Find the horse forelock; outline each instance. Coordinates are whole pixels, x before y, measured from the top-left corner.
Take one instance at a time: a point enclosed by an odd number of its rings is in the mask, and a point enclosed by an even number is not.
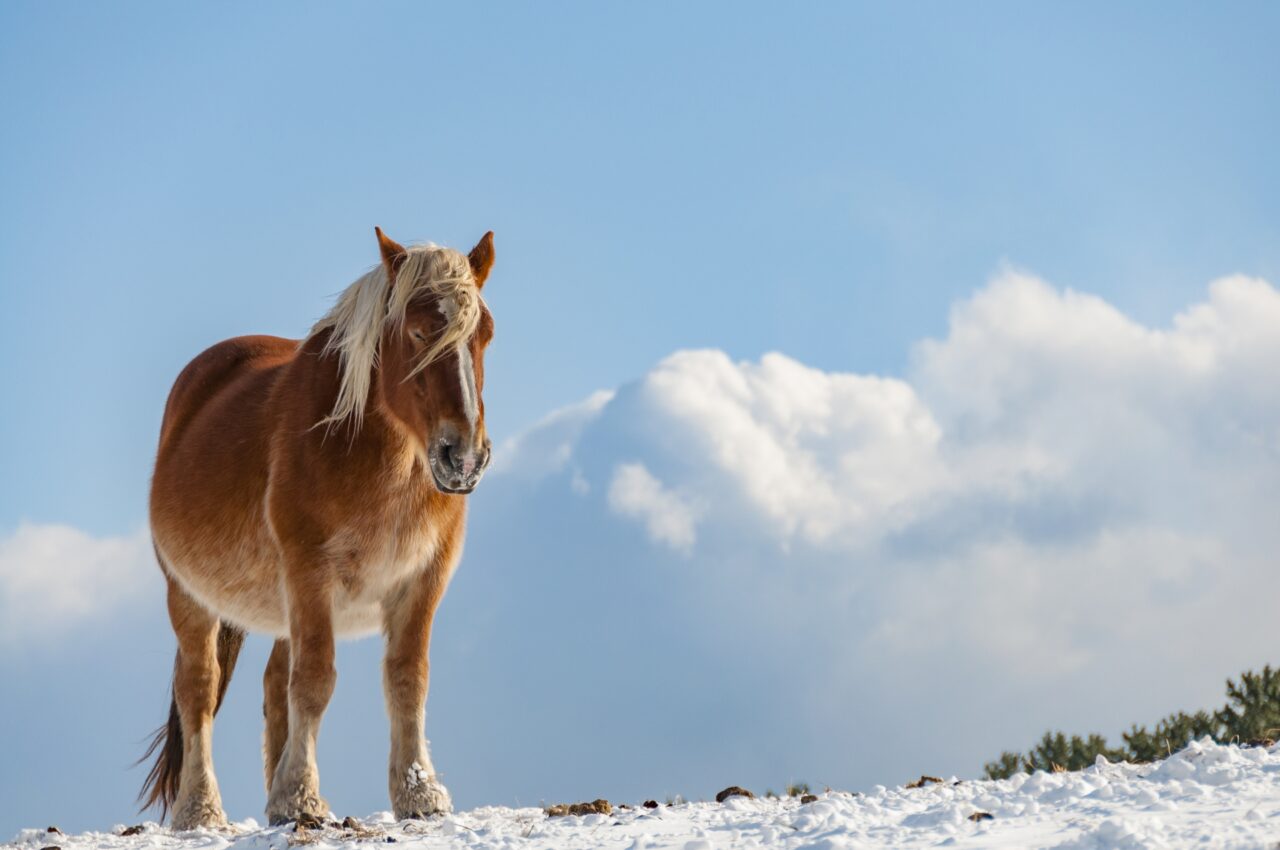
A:
[[[330,334],[322,353],[339,357],[339,388],[332,411],[318,425],[336,425],[350,419],[358,430],[372,385],[373,373],[379,363],[381,335],[387,326],[403,323],[410,303],[422,295],[439,297],[447,324],[413,365],[410,374],[416,374],[473,336],[483,313],[480,295],[467,258],[456,250],[429,244],[409,247],[392,283],[382,263],[350,285],[339,297],[332,309],[313,326],[302,345],[328,330]]]

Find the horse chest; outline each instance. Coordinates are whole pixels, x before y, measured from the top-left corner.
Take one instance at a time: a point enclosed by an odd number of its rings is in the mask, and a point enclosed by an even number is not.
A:
[[[379,605],[386,596],[429,567],[439,542],[438,530],[422,511],[402,511],[361,528],[348,529],[336,536],[330,544],[335,556],[337,584],[335,598],[336,608]]]

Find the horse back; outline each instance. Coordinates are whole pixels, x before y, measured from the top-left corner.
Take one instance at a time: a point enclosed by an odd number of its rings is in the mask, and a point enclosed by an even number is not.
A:
[[[210,413],[209,409],[222,396],[222,406],[249,406],[259,409],[265,404],[277,372],[294,359],[298,350],[299,341],[264,335],[234,337],[216,344],[195,357],[180,373],[169,394],[161,426],[160,451],[163,456],[167,444],[171,444],[193,419]]]

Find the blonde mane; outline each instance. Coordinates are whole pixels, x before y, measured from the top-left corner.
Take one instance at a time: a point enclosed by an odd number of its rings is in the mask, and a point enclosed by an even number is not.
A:
[[[357,430],[361,426],[374,372],[378,364],[380,340],[385,327],[403,323],[408,305],[418,296],[429,294],[440,298],[447,325],[414,365],[411,374],[416,374],[474,334],[481,316],[481,298],[467,257],[454,250],[430,244],[409,247],[392,286],[383,263],[349,285],[329,312],[313,326],[302,345],[327,329],[332,332],[323,349],[323,355],[337,354],[340,362],[340,385],[332,412],[317,424],[334,425],[350,419]]]

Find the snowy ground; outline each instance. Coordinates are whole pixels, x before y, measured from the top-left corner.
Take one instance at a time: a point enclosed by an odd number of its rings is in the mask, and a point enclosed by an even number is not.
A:
[[[262,829],[251,819],[222,832],[174,833],[151,824],[130,836],[119,835],[125,829],[71,836],[42,829],[23,830],[9,847],[33,850],[286,850],[291,846],[370,850],[371,845],[397,843],[409,850],[433,848],[677,848],[682,849],[778,847],[790,849],[977,847],[1004,848],[1280,848],[1280,744],[1269,749],[1215,745],[1207,739],[1153,765],[1099,764],[1079,772],[1023,775],[999,782],[949,779],[917,788],[876,788],[865,794],[831,791],[804,805],[798,799],[768,800],[733,797],[725,801],[614,809],[612,814],[549,818],[539,809],[482,808],[421,822],[395,822],[385,813],[340,827],[294,831],[292,826]]]

